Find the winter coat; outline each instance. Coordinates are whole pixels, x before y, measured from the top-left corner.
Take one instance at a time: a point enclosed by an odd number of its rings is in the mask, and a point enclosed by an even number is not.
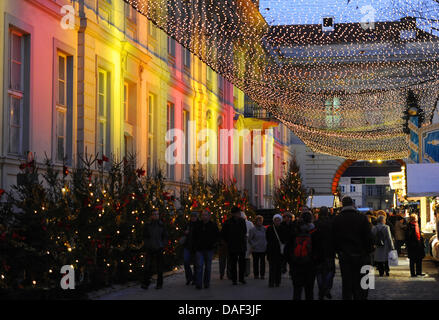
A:
[[[194,226],[193,237],[194,247],[196,251],[211,250],[215,249],[215,247],[219,239],[219,231],[216,223],[209,221],[206,223],[200,221]]]
[[[283,243],[287,243],[291,238],[293,236],[294,230],[296,224],[295,223],[291,221],[288,225],[286,222],[282,222],[280,226],[280,231],[279,235]]]
[[[316,252],[316,239],[317,229],[313,223],[297,223],[295,227],[295,231],[285,248],[285,256],[287,260],[292,265],[294,270],[298,270],[302,272],[310,270],[315,270],[316,265],[319,261],[317,258],[318,248]],[[300,236],[306,234],[310,234],[311,238],[311,259],[308,263],[304,264],[298,264],[293,260],[294,253],[294,249],[296,242],[296,237]]]
[[[415,227],[412,223],[408,223],[406,233],[406,245],[408,253],[408,257],[409,259],[418,260],[422,259],[425,257],[425,253],[424,244],[422,236],[421,236],[420,240],[417,239],[416,234]]]
[[[395,240],[404,241],[406,236],[407,224],[404,224],[403,219],[402,219],[395,222]]]
[[[251,247],[248,241],[250,229],[251,231],[254,227],[254,225],[251,221],[245,220],[247,233],[246,234],[247,241],[246,252],[246,259],[250,258]]]
[[[254,228],[250,230],[249,235],[249,239],[248,239],[251,249],[252,252],[259,253],[265,253],[267,249],[266,228],[263,226],[255,226]]]
[[[154,251],[161,250],[167,245],[168,238],[168,234],[165,226],[162,221],[152,221],[145,224],[143,233],[144,239],[144,246],[146,250]]]
[[[189,221],[186,226],[185,231],[189,231],[190,232],[186,235],[185,236],[185,240],[183,244],[183,247],[186,249],[193,251],[194,249],[193,232],[195,227],[199,221],[198,220],[194,222],[193,221]]]
[[[373,241],[371,229],[371,226],[366,216],[358,212],[354,207],[349,206],[343,208],[340,214],[333,219],[333,225],[334,247],[336,252],[348,255],[366,256],[373,252]]]
[[[313,236],[313,252],[316,258],[316,263],[318,264],[322,263],[326,260],[331,259],[335,259],[335,252],[333,238],[332,219],[328,217],[322,217],[315,222],[316,230]]]
[[[247,249],[247,238],[246,240],[247,229],[245,221],[242,217],[237,219],[232,217],[224,222],[221,232],[221,237],[227,244],[228,253],[245,253]]]
[[[266,232],[267,248],[267,256],[269,259],[272,258],[277,258],[284,254],[281,251],[280,244],[275,232],[274,228],[276,228],[277,233],[280,238],[280,226],[278,227],[274,227],[276,226],[272,225],[267,228]]]
[[[380,262],[384,262],[388,261],[388,255],[390,251],[395,249],[393,241],[391,235],[390,227],[387,225],[380,223],[377,224],[377,225],[372,228],[372,233],[375,239],[378,235],[378,231],[382,233],[384,237],[384,246],[380,247],[376,247],[374,254],[374,261]]]

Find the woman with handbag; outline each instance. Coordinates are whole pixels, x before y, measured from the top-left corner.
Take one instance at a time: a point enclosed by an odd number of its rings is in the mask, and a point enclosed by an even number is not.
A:
[[[407,249],[408,253],[408,257],[410,262],[410,272],[412,277],[425,276],[422,272],[422,260],[425,256],[424,242],[420,232],[418,221],[418,216],[415,214],[411,214],[409,218],[409,222],[407,227],[406,242]]]
[[[395,249],[391,234],[390,227],[386,223],[386,215],[379,215],[377,219],[377,225],[372,228],[372,233],[374,237],[375,241],[376,247],[374,254],[374,260],[376,264],[381,278],[384,274],[388,277],[390,270],[388,261],[390,252]]]
[[[273,216],[273,225],[269,226],[266,231],[267,249],[267,257],[269,264],[269,287],[279,287],[281,282],[281,270],[283,250],[285,245],[281,241],[279,234],[280,226],[282,221],[282,217],[279,213]]]

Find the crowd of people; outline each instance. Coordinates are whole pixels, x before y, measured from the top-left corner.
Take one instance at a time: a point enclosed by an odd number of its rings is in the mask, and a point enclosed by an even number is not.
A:
[[[354,299],[358,300],[367,299],[368,290],[360,285],[363,266],[376,265],[380,276],[389,276],[390,270],[388,261],[390,252],[397,250],[398,254],[402,254],[401,247],[405,244],[410,262],[410,270],[413,277],[422,276],[422,260],[424,256],[424,247],[416,214],[412,214],[407,221],[402,214],[389,215],[384,211],[361,213],[356,209],[351,197],[343,197],[341,210],[335,212],[325,207],[320,208],[315,214],[305,206],[296,214],[288,213],[274,215],[272,224],[266,227],[262,216],[256,216],[253,224],[238,207],[233,207],[228,218],[219,229],[216,223],[211,220],[210,211],[192,212],[180,242],[184,248],[184,266],[187,286],[192,285],[198,290],[210,287],[212,261],[216,252],[218,256],[221,281],[226,276],[234,285],[245,284],[250,274],[251,256],[253,263],[253,279],[265,280],[267,260],[268,264],[268,287],[273,288],[281,286],[282,274],[288,272],[293,286],[293,299],[300,300],[303,292],[306,300],[313,300],[315,281],[318,286],[318,299],[332,299],[331,291],[336,268],[335,261],[338,256],[342,280],[342,298],[348,300]],[[159,212],[155,211],[152,215],[151,221],[145,225],[145,275],[142,288],[147,289],[151,282],[153,271],[158,273],[156,289],[163,288],[163,251],[167,241],[166,229],[159,219]],[[153,261],[156,267],[154,271]]]

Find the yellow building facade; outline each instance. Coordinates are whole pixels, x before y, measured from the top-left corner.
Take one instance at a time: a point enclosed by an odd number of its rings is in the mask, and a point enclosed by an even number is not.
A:
[[[42,164],[45,153],[61,168],[64,157],[68,165],[73,167],[84,154],[121,158],[129,154],[136,154],[137,166],[153,170],[159,168],[166,174],[169,190],[178,196],[180,187],[188,183],[194,162],[203,170],[205,176],[227,180],[236,178],[239,188],[248,190],[253,204],[259,208],[272,207],[272,192],[293,154],[289,146],[291,132],[284,126],[269,119],[256,120],[246,113],[246,102],[244,94],[136,11],[122,0],[20,0],[0,2],[0,24],[4,29],[0,37],[1,50],[0,79],[0,96],[3,102],[1,117],[1,187],[6,189],[15,184],[19,165],[31,151],[36,154],[36,160]],[[268,142],[269,147],[263,146],[267,164],[270,160],[273,168],[267,175],[254,175],[256,164],[230,163],[234,152],[242,159],[248,150],[245,146],[253,141],[238,140],[240,130],[273,129],[273,136],[263,135],[263,140]],[[171,165],[166,160],[167,148],[176,141],[180,147],[176,152],[184,164]],[[218,147],[221,129],[235,130],[225,151]],[[213,164],[198,165],[199,149],[208,144],[208,157],[219,160]],[[179,129],[184,135],[166,140],[169,129]],[[204,138],[196,135],[206,129],[211,129]],[[228,163],[220,164],[221,157],[229,159]]]

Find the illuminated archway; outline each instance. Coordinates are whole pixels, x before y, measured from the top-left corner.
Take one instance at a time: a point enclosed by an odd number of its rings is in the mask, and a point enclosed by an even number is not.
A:
[[[331,191],[334,196],[337,192],[337,188],[340,180],[342,176],[349,167],[353,164],[359,160],[355,160],[349,159],[342,163],[336,172],[333,179]],[[405,166],[405,162],[401,159],[398,159],[394,161],[397,161],[401,166]]]

